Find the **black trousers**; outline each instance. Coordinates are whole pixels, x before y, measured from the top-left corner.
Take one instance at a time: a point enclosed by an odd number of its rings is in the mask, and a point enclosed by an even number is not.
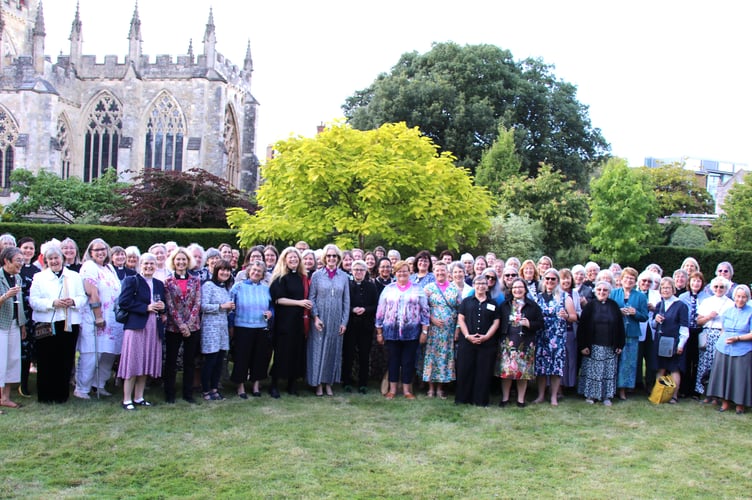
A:
[[[64,332],[65,321],[54,322],[55,335],[50,337],[36,340],[37,360],[37,383],[38,401],[45,403],[64,403],[69,399],[70,379],[74,364],[76,345],[79,332],[79,325],[71,325],[71,332]]]
[[[657,367],[657,355],[655,342],[652,338],[652,332],[648,326],[645,340],[639,343],[636,380],[636,386],[642,385],[649,394],[655,384]],[[644,367],[644,378],[643,375],[643,365]]]
[[[479,345],[473,344],[463,337],[459,340],[457,354],[456,369],[457,370],[455,404],[471,404],[479,406],[488,406],[491,380],[493,375],[493,368],[496,361],[498,343],[495,337]]]
[[[187,399],[192,397],[192,393],[195,367],[195,359],[199,352],[200,346],[200,331],[191,332],[190,337],[183,337],[182,333],[166,331],[166,355],[165,366],[163,371],[165,398],[169,400],[175,398],[176,394],[176,385],[177,363],[179,349],[182,343],[183,349],[183,372],[182,389],[183,397]]]
[[[686,344],[684,350],[686,362],[686,369],[681,379],[679,394],[683,396],[690,396],[695,395],[695,386],[699,361],[699,353],[698,338],[699,334],[703,329],[699,327],[690,329],[690,336]]]
[[[233,383],[238,384],[246,382],[249,378],[249,371],[251,381],[266,379],[270,363],[272,348],[268,333],[264,328],[247,328],[235,326],[233,337],[233,355],[234,364],[230,378]]]
[[[357,351],[358,367],[358,387],[368,386],[369,370],[369,362],[371,346],[373,341],[374,325],[372,321],[363,323],[357,322],[348,327],[344,335],[343,344],[342,379],[344,385],[353,385],[353,366]]]

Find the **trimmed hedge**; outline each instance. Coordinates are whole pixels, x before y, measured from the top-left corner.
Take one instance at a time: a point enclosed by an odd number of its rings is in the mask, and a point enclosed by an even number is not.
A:
[[[156,242],[176,241],[179,245],[184,246],[196,242],[205,248],[216,247],[221,243],[226,242],[237,248],[237,233],[229,229],[179,229],[141,228],[110,226],[25,223],[2,223],[0,227],[0,235],[7,232],[12,234],[17,238],[28,236],[34,238],[38,248],[40,244],[53,238],[61,240],[67,237],[72,238],[78,244],[80,252],[84,252],[86,247],[91,240],[98,237],[103,239],[111,246],[118,245],[124,247],[135,245],[143,252]]]
[[[715,276],[715,269],[718,263],[725,261],[730,262],[734,269],[733,282],[749,285],[752,281],[752,252],[739,250],[725,250],[710,248],[690,248],[670,246],[658,246],[650,248],[650,253],[640,259],[635,268],[641,271],[649,264],[656,263],[663,268],[665,276],[671,276],[674,270],[679,269],[684,259],[689,256],[695,257],[707,282]]]

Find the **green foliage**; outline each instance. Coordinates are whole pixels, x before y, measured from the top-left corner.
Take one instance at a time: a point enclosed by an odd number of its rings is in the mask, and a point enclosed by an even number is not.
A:
[[[714,232],[719,235],[719,243],[722,249],[731,249],[752,248],[752,218],[749,213],[752,206],[752,177],[747,173],[743,181],[734,185],[727,194],[723,207],[724,213],[714,227]]]
[[[520,176],[522,165],[520,159],[515,150],[514,131],[505,127],[501,124],[498,129],[498,136],[489,149],[484,151],[479,164],[476,170],[476,184],[487,187],[494,197],[500,192],[504,183],[513,177]]]
[[[505,216],[495,216],[491,221],[491,228],[487,237],[489,250],[495,252],[498,258],[507,258],[513,256],[528,258],[537,258],[543,254],[542,250],[544,235],[544,229],[539,221],[535,221],[525,215],[509,214]]]
[[[313,245],[334,242],[343,246],[363,246],[365,238],[375,236],[384,244],[429,248],[446,247],[456,249],[462,244],[472,245],[487,230],[491,198],[486,189],[472,185],[472,179],[466,170],[454,166],[452,157],[447,153],[437,154],[437,147],[417,130],[402,123],[382,125],[379,129],[364,132],[342,124],[335,124],[313,138],[292,138],[274,145],[279,154],[262,168],[263,184],[257,194],[262,209],[253,216],[238,208],[228,209],[228,224],[239,231],[239,239],[245,244],[271,240],[292,242],[303,238]]]
[[[683,168],[678,164],[671,164],[653,168],[643,167],[639,169],[649,176],[655,193],[659,217],[667,217],[673,214],[684,213],[693,214],[714,213],[715,202],[706,189],[698,184],[695,174],[691,171]]]
[[[631,265],[640,271],[651,263],[655,262],[663,268],[666,275],[672,274],[674,270],[678,269],[686,257],[691,256],[696,258],[707,281],[715,276],[715,269],[718,263],[725,261],[731,262],[734,268],[733,282],[748,284],[752,282],[752,251],[720,249],[707,246],[703,248],[693,248],[670,246],[651,246],[646,254],[635,261],[621,262],[622,265]]]
[[[634,261],[647,252],[647,246],[658,233],[656,220],[655,199],[649,180],[646,175],[638,170],[630,169],[625,160],[616,158],[608,161],[600,178],[591,182],[591,198],[590,202],[591,218],[587,226],[587,231],[591,237],[590,243],[598,251],[597,258],[612,262]]]
[[[567,181],[562,173],[553,170],[551,166],[543,164],[537,177],[512,176],[507,178],[505,183],[500,186],[498,205],[498,211],[501,215],[512,214],[525,215],[534,220],[539,221],[544,231],[545,236],[542,249],[546,254],[553,255],[560,249],[569,247],[574,244],[585,240],[585,227],[589,216],[587,195],[578,190],[574,181]]]
[[[90,183],[84,183],[81,179],[74,177],[63,179],[53,173],[43,170],[36,175],[26,169],[15,169],[11,174],[11,191],[19,194],[19,198],[5,209],[17,219],[36,213],[48,213],[64,223],[80,222],[84,217],[88,220],[100,220],[109,216],[125,205],[124,198],[117,191],[126,185],[117,181],[116,169],[108,169],[102,177],[95,179]]]
[[[228,182],[202,169],[192,169],[185,172],[146,169],[134,179],[134,183],[123,189],[123,193],[128,202],[128,206],[116,214],[119,224],[135,227],[202,228],[210,227],[219,228],[227,228],[225,212],[227,208],[235,206],[252,213],[256,210],[256,206],[249,195],[235,188]]]
[[[671,237],[670,246],[697,248],[702,248],[706,246],[709,240],[704,230],[698,226],[690,224],[683,224],[676,228]]]
[[[18,238],[25,236],[32,237],[38,245],[53,238],[60,240],[69,237],[76,241],[82,252],[90,241],[97,237],[102,238],[111,246],[119,245],[124,247],[134,245],[138,247],[143,251],[156,242],[174,241],[183,246],[196,242],[206,248],[218,246],[221,242],[227,242],[235,246],[237,242],[235,232],[229,229],[178,229],[156,228],[137,228],[113,226],[66,224],[9,223],[3,224],[2,232],[9,232]]]
[[[566,248],[559,249],[554,255],[553,261],[558,269],[566,267],[572,268],[571,267],[576,264],[583,264],[591,260],[592,248],[586,244],[575,244]]]
[[[599,129],[591,127],[587,107],[576,100],[576,87],[555,77],[552,66],[534,58],[516,62],[509,51],[487,44],[461,46],[455,43],[435,43],[426,54],[404,53],[389,74],[380,74],[368,88],[356,92],[342,105],[345,115],[353,126],[363,130],[375,128],[385,123],[405,121],[409,127],[417,126],[445,151],[451,151],[458,159],[458,164],[474,170],[481,159],[482,154],[496,138],[499,126],[515,130],[516,146],[525,172],[534,177],[542,161],[549,163],[582,186],[586,184],[591,167],[608,153],[609,147]]]

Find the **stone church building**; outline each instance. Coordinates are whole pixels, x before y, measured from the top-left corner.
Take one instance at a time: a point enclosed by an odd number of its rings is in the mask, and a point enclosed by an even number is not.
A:
[[[202,51],[196,56],[191,39],[186,56],[157,55],[154,61],[142,53],[141,22],[136,4],[130,24],[122,27],[128,34],[127,56],[119,60],[117,55],[109,55],[98,63],[93,55],[83,55],[83,19],[87,13],[71,12],[70,54],[58,55],[55,62],[44,54],[45,24],[42,0],[0,0],[0,205],[12,202],[9,176],[14,169],[25,169],[35,172],[45,169],[66,178],[75,176],[89,182],[114,167],[121,180],[129,180],[144,168],[183,171],[194,168],[202,168],[247,191],[255,191],[258,180],[258,161],[255,155],[255,130],[258,103],[251,93],[252,62],[249,42],[242,66],[234,65],[217,51],[214,20],[210,9],[202,43]],[[106,16],[106,3],[101,1],[98,16]]]

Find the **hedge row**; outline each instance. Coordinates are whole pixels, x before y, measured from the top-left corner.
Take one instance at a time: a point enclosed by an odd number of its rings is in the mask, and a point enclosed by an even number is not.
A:
[[[726,250],[706,248],[690,248],[671,246],[658,246],[650,248],[650,253],[642,257],[635,268],[641,270],[651,263],[656,263],[662,267],[666,276],[670,276],[674,270],[679,269],[684,259],[689,256],[694,257],[698,262],[706,280],[712,279],[715,275],[715,269],[718,263],[725,261],[730,262],[734,269],[733,281],[737,283],[750,284],[752,280],[752,252],[740,250]]]
[[[156,242],[174,241],[183,246],[192,243],[198,243],[205,248],[216,247],[223,241],[237,247],[237,233],[229,229],[176,229],[142,228],[88,225],[44,224],[34,223],[2,223],[0,227],[0,234],[8,232],[12,234],[17,238],[27,236],[31,237],[39,244],[54,238],[61,240],[67,237],[72,238],[79,246],[82,253],[90,241],[98,237],[103,239],[111,246],[119,245],[124,247],[135,245],[143,252]]]

